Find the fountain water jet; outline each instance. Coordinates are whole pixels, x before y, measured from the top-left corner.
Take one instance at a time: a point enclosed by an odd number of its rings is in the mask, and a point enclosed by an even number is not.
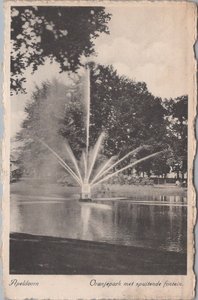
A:
[[[110,167],[106,168],[101,172],[98,173],[94,178],[91,183],[93,183],[91,184],[95,183],[95,181],[103,176],[109,171],[121,162],[131,155],[133,155],[137,153],[139,151],[146,148],[148,146],[141,146],[137,148],[136,149],[131,151],[127,154],[112,165]]]
[[[61,166],[69,173],[78,184],[81,188],[81,194],[80,201],[91,201],[91,188],[97,185],[130,168],[134,167],[138,164],[146,160],[154,157],[163,153],[168,150],[160,151],[149,155],[126,165],[126,166],[113,172],[109,174],[107,173],[123,161],[130,156],[135,154],[144,149],[148,149],[150,146],[147,145],[141,146],[129,152],[117,161],[112,164],[116,156],[113,156],[105,162],[105,163],[99,170],[92,179],[90,179],[92,175],[95,163],[103,142],[105,135],[104,133],[101,133],[94,147],[89,151],[89,143],[90,115],[90,72],[89,68],[86,68],[85,84],[85,88],[86,124],[86,147],[85,151],[82,151],[82,157],[84,165],[84,170],[80,170],[79,164],[68,142],[65,143],[65,147],[67,152],[68,153],[75,170],[72,169],[52,148],[43,141],[39,140],[54,156],[58,161]],[[84,171],[84,175],[83,177],[82,171]]]

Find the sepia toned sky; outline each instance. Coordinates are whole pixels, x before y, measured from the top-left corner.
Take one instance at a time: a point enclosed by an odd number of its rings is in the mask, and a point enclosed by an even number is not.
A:
[[[110,35],[103,34],[95,40],[97,56],[93,58],[96,62],[107,65],[112,64],[119,74],[127,76],[137,81],[145,81],[150,92],[156,96],[167,98],[180,96],[188,93],[187,78],[187,54],[192,48],[188,41],[188,13],[184,7],[180,10],[178,5],[174,5],[166,7],[159,5],[150,5],[146,7],[142,5],[138,5],[132,8],[124,7],[116,7],[106,9],[112,14],[112,18],[109,24]],[[20,124],[24,117],[24,106],[26,101],[30,96],[35,84],[39,85],[43,81],[55,78],[59,79],[63,82],[67,80],[67,74],[59,74],[58,65],[46,63],[46,65],[39,68],[39,70],[32,75],[29,69],[26,73],[27,83],[26,82],[27,95],[19,95],[11,97],[12,124],[11,131],[12,137],[19,130]]]
[[[178,10],[178,6],[163,8],[156,5],[145,8],[139,6],[134,9],[122,8],[114,8],[110,10],[113,16],[109,26],[111,32],[110,36],[104,35],[96,41],[96,48],[98,52],[98,62],[106,64],[112,64],[118,71],[118,72],[138,81],[145,81],[149,89],[154,95],[162,97],[175,97],[187,93],[186,78],[187,74],[185,73],[186,65],[186,48],[188,35],[187,26],[187,14],[186,10]]]

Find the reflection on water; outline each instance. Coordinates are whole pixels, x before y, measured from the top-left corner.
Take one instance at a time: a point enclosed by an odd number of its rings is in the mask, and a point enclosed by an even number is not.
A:
[[[113,244],[132,245],[132,246],[145,247],[181,252],[186,251],[187,211],[187,207],[182,205],[154,205],[155,199],[148,205],[142,202],[138,204],[131,201],[109,201],[97,203],[81,203],[75,200],[44,201],[38,198],[33,200],[16,198],[13,194],[11,204],[11,231],[50,236],[106,242]],[[167,203],[176,202],[182,203],[184,199],[169,199]],[[161,203],[168,200],[161,199]]]

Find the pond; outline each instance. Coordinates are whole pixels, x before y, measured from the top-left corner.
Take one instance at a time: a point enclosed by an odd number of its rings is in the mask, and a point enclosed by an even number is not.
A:
[[[186,252],[187,238],[187,207],[185,203],[185,199],[181,197],[166,197],[139,199],[131,197],[131,200],[97,200],[96,203],[82,203],[77,200],[67,199],[57,197],[31,197],[25,196],[11,195],[11,232],[17,232],[65,238],[85,240],[140,247],[159,249],[163,250],[181,252]]]

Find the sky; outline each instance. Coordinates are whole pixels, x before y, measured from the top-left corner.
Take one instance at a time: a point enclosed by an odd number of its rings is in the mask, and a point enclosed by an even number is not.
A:
[[[156,96],[164,98],[174,98],[188,93],[187,67],[187,54],[193,46],[188,44],[188,16],[185,8],[181,10],[177,5],[173,5],[166,8],[159,5],[146,6],[138,5],[132,8],[124,7],[113,7],[105,9],[113,15],[109,24],[110,35],[103,34],[95,40],[95,49],[98,55],[93,58],[96,62],[107,65],[112,64],[119,74],[127,76],[133,80],[146,82],[150,92]],[[11,97],[11,116],[12,120],[11,131],[12,138],[20,128],[20,125],[25,116],[24,112],[24,108],[26,101],[30,96],[34,88],[35,84],[39,85],[42,81],[49,80],[56,78],[63,82],[67,81],[67,77],[65,73],[60,74],[57,65],[46,63],[45,66],[40,67],[39,70],[32,75],[29,69],[26,73],[27,83],[26,82],[27,95],[17,95]]]

